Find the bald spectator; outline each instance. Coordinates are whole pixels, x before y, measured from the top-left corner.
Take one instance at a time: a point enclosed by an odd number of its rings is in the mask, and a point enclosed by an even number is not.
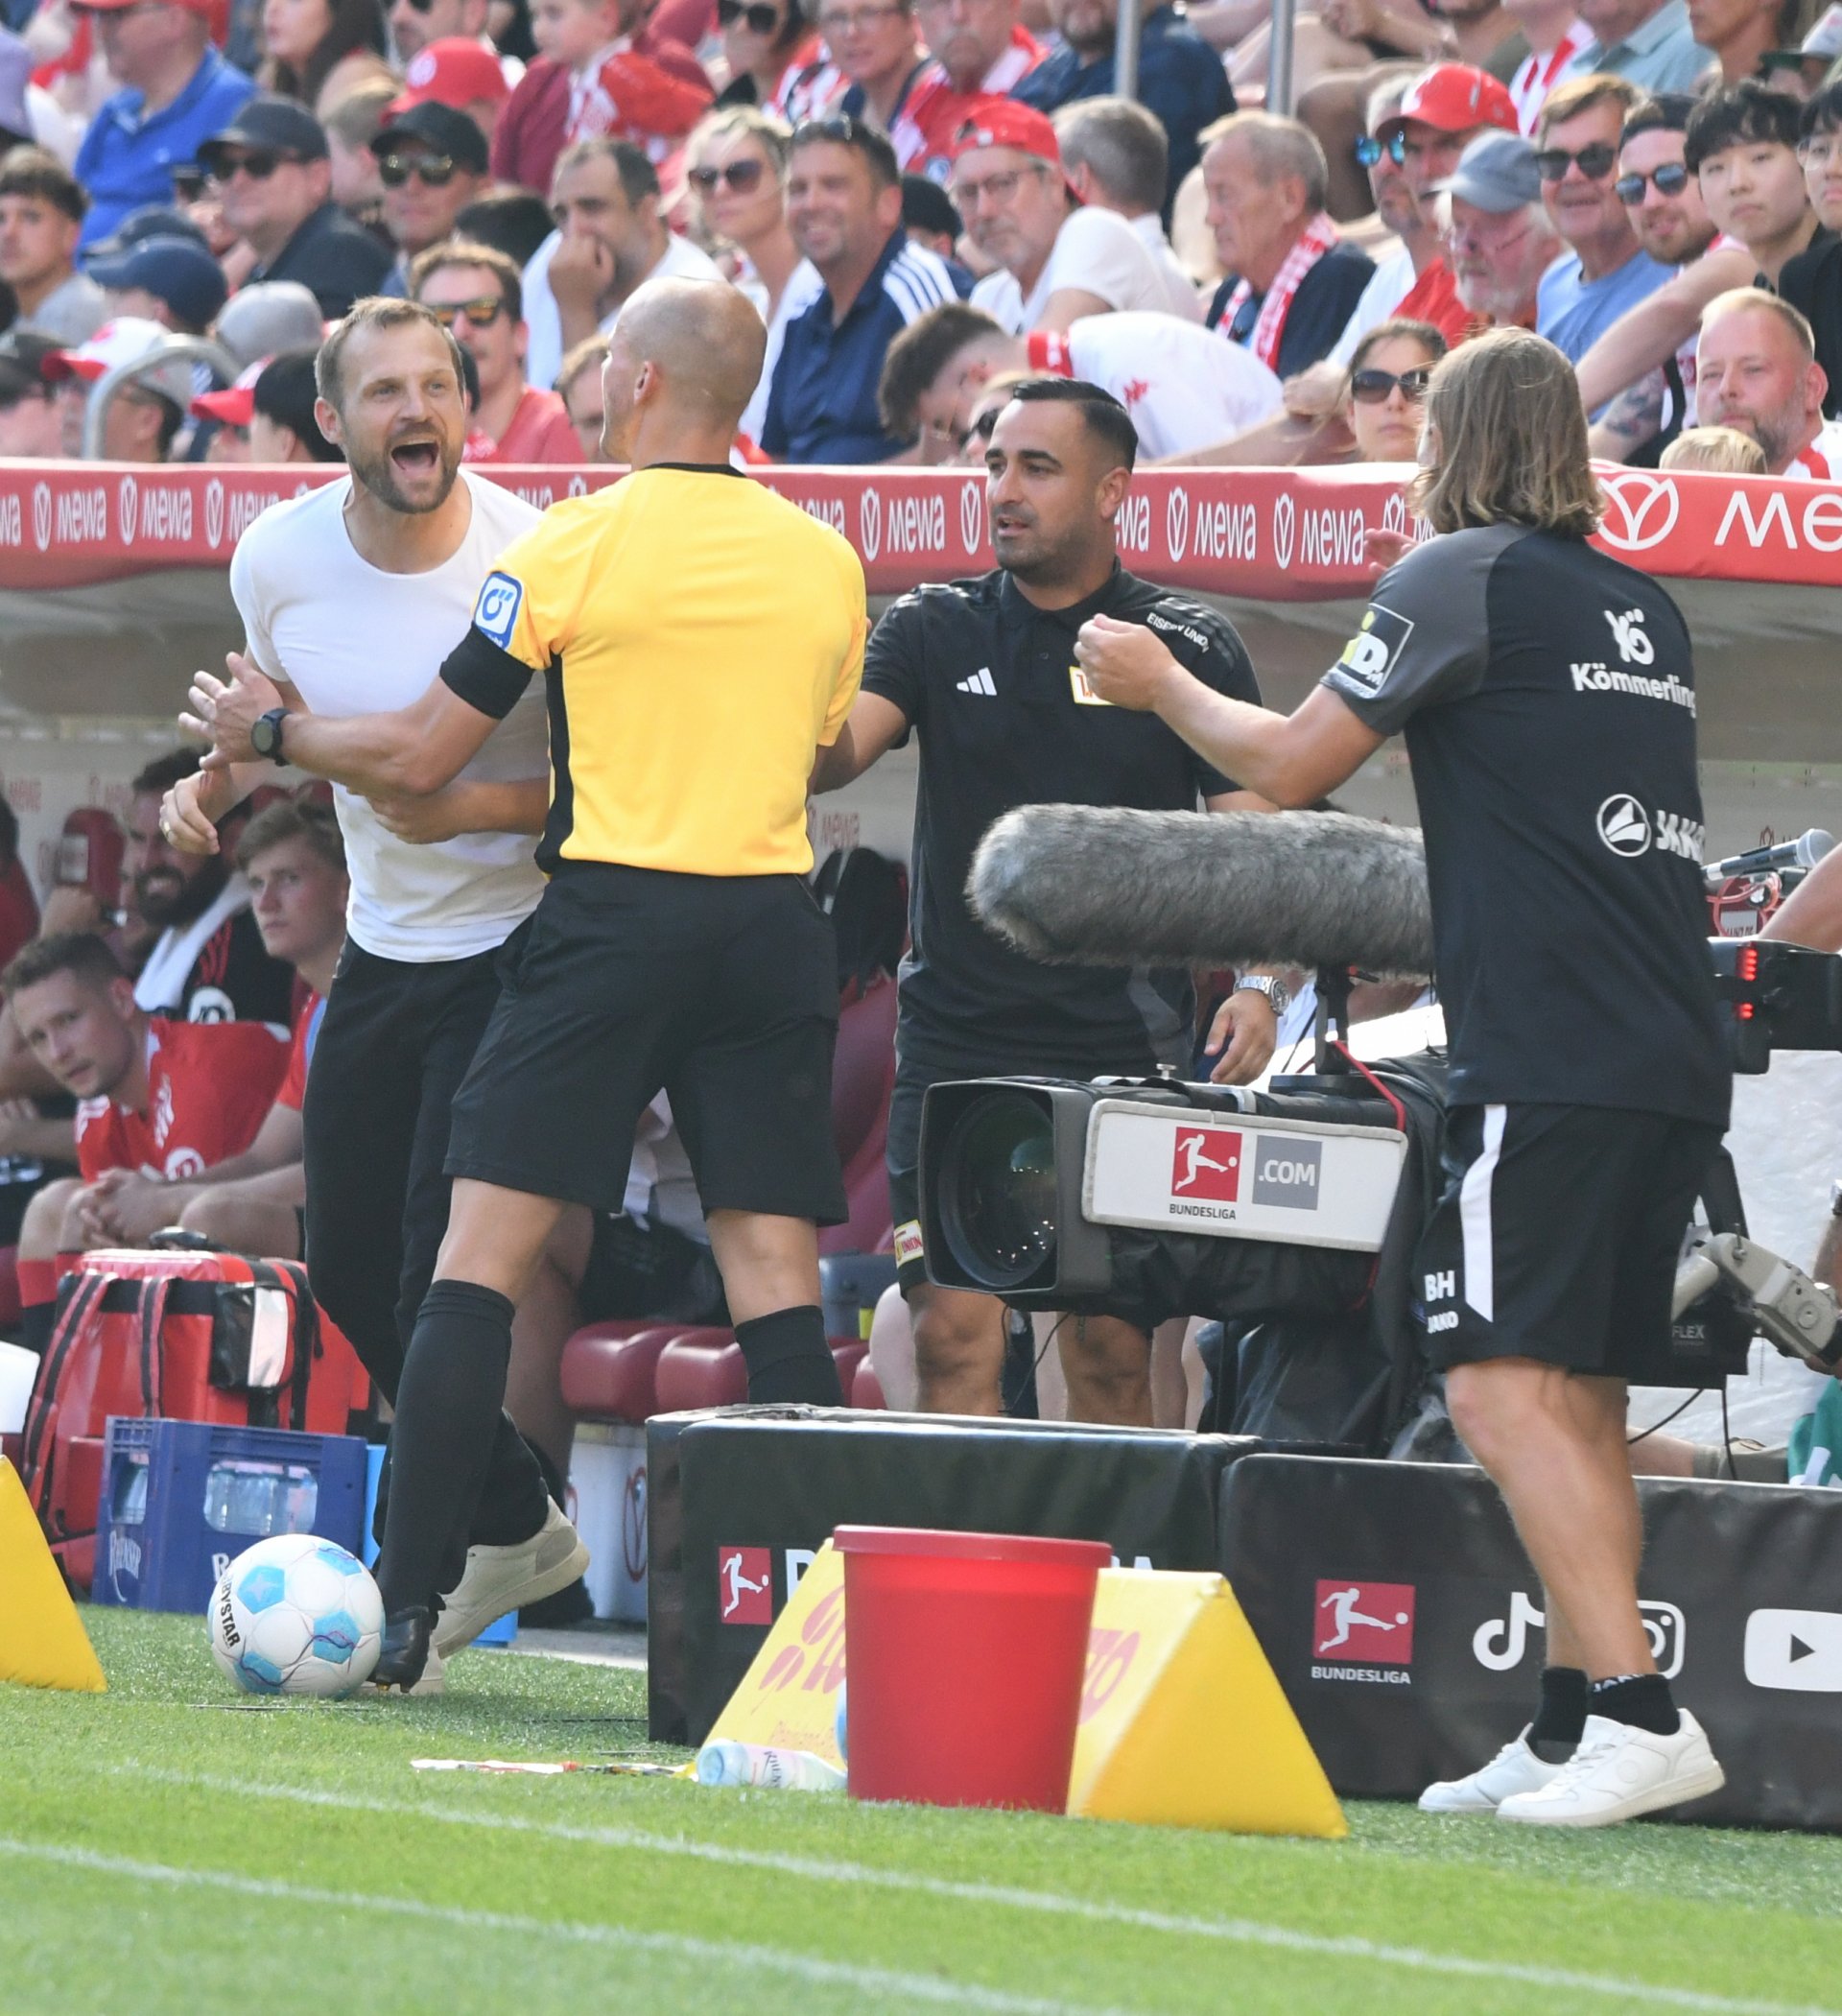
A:
[[[983,109],[982,100],[1011,93],[1044,58],[1044,48],[1021,22],[1018,0],[915,0],[915,17],[930,59],[912,84],[889,133],[901,166],[944,181],[950,172],[956,136],[967,120]]]
[[[1570,79],[1607,73],[1619,77],[1643,93],[1691,90],[1712,60],[1709,52],[1695,45],[1687,0],[1578,0],[1579,17],[1593,37],[1571,60]]]
[[[1745,288],[1718,296],[1705,311],[1697,360],[1697,413],[1703,425],[1732,428],[1756,439],[1764,455],[1768,474],[1826,481],[1842,480],[1842,422],[1823,420],[1827,377],[1815,360],[1813,334],[1807,320],[1795,309],[1763,289]]]
[[[394,113],[369,142],[380,172],[383,221],[398,256],[377,291],[392,296],[408,293],[410,267],[418,255],[453,234],[458,212],[485,189],[489,182],[487,141],[466,113],[430,100]]]
[[[375,293],[390,265],[390,254],[376,239],[346,217],[332,201],[329,150],[324,130],[305,108],[281,97],[264,96],[250,100],[232,122],[201,146],[199,160],[216,190],[225,223],[253,254],[250,281],[297,280],[311,291],[327,320],[344,315],[358,297]]]
[[[142,365],[114,392],[106,411],[101,460],[155,464],[166,461],[187,412],[194,387],[190,362],[161,361],[169,344],[168,334],[155,322],[127,317],[105,324],[86,344],[54,353],[45,366],[46,376],[61,382],[59,399],[64,455],[75,459],[83,453],[83,437],[90,388],[120,365]]]
[[[1124,218],[1150,254],[1164,284],[1167,312],[1200,324],[1204,306],[1196,285],[1178,261],[1164,228],[1161,213],[1169,181],[1169,146],[1164,128],[1145,107],[1119,97],[1092,97],[1075,101],[1054,114],[1053,124],[1067,181],[1085,205],[1116,212]]]
[[[492,249],[452,239],[423,251],[411,270],[410,296],[431,309],[476,363],[480,391],[466,447],[467,461],[517,464],[573,463],[580,459],[579,443],[562,398],[555,391],[536,389],[527,381],[525,367],[528,334],[523,318],[521,277],[511,260]]]
[[[56,340],[14,329],[0,337],[0,459],[53,459],[62,455],[62,423],[55,380],[47,374],[47,360],[59,349]]]
[[[211,45],[210,27],[218,0],[95,0],[95,36],[108,72],[121,85],[94,116],[75,160],[75,174],[90,198],[82,239],[85,246],[111,234],[131,211],[150,204],[170,204],[175,198],[173,168],[193,162],[204,142],[226,128],[255,88],[250,79],[231,66]]]
[[[88,202],[77,178],[51,154],[34,145],[14,147],[0,157],[0,281],[10,288],[17,304],[16,324],[71,346],[88,340],[109,312],[100,286],[76,270],[75,258]]]
[[[1237,108],[1220,58],[1191,28],[1181,8],[1169,0],[1145,12],[1141,24],[1136,99],[1160,125],[1168,140],[1167,183],[1152,210],[1161,215],[1199,157],[1201,130]],[[1049,114],[1080,101],[1115,97],[1115,56],[1120,0],[1049,0],[1049,15],[1063,43],[1011,89],[1013,97]]]
[[[1054,129],[1045,114],[1011,101],[991,101],[962,128],[955,146],[951,193],[975,247],[996,268],[975,285],[972,298],[1014,333],[1035,330],[1066,331],[1079,317],[1124,309],[1165,310],[1169,299],[1168,286],[1148,249],[1124,218],[1112,210],[1080,204],[1064,176]]]
[[[1519,131],[1531,138],[1538,131],[1540,113],[1550,91],[1569,75],[1573,60],[1594,36],[1577,13],[1577,0],[1504,0],[1504,12],[1513,19],[1529,51],[1505,81],[1517,113]]]
[[[1542,116],[1536,161],[1549,216],[1570,252],[1544,276],[1538,298],[1537,331],[1577,361],[1620,316],[1670,279],[1669,270],[1643,251],[1617,188],[1618,147],[1624,121],[1640,101],[1636,88],[1618,76],[1590,75],[1570,81],[1550,94]]]
[[[835,107],[839,114],[867,122],[891,137],[901,165],[906,171],[925,149],[923,136],[913,123],[901,118],[911,92],[928,69],[930,60],[920,42],[911,0],[820,0],[815,23],[846,85]]]
[[[1226,274],[1208,311],[1207,325],[1247,348],[1284,380],[1297,374],[1331,351],[1375,270],[1367,254],[1342,240],[1324,207],[1329,175],[1321,146],[1301,123],[1263,112],[1240,112],[1206,131],[1202,165],[1212,228]]]

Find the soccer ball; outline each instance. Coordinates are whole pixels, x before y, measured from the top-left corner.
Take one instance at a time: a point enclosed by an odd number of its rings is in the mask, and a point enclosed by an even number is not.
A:
[[[221,1671],[247,1693],[336,1696],[351,1692],[369,1677],[379,1656],[385,1610],[377,1585],[363,1564],[340,1545],[311,1534],[283,1534],[258,1542],[232,1560],[218,1582],[207,1614],[213,1658]]]

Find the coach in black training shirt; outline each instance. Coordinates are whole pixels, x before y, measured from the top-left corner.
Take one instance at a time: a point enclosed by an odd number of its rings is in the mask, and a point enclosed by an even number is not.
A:
[[[998,571],[978,579],[923,588],[894,603],[874,629],[866,651],[862,689],[845,734],[815,778],[819,790],[838,789],[914,731],[922,743],[911,877],[911,950],[900,979],[898,1068],[887,1138],[900,1281],[913,1315],[922,1407],[942,1411],[996,1411],[1003,1347],[1000,1307],[990,1298],[929,1285],[921,1245],[916,1179],[922,1093],[933,1081],[999,1074],[1146,1074],[1190,1060],[1193,1002],[1187,973],[1043,966],[1017,953],[980,926],[964,897],[973,852],[992,822],[1017,806],[1055,801],[1176,810],[1258,805],[1157,719],[1105,703],[1090,691],[1074,658],[1077,633],[1096,615],[1147,629],[1208,690],[1258,704],[1258,688],[1241,640],[1218,613],[1130,576],[1118,565],[1114,520],[1128,486],[1138,440],[1126,409],[1099,389],[1074,380],[1024,383],[992,430],[986,472]],[[1150,1421],[1146,1348],[1143,1335],[1117,1321],[1071,1320],[1059,1337],[1076,1417]],[[1274,1017],[1264,993],[1249,987],[1229,998],[1218,1076],[1252,1077],[1271,1055]]]
[[[1460,1434],[1503,1492],[1547,1593],[1547,1668],[1537,1720],[1478,1772],[1429,1789],[1422,1805],[1532,1823],[1599,1826],[1708,1794],[1724,1781],[1702,1731],[1657,1672],[1635,1597],[1642,1528],[1625,1448],[1625,1378],[1667,1334],[1676,1262],[1702,1174],[1727,1123],[1729,1086],[1707,953],[1691,650],[1680,614],[1656,582],[1587,546],[1599,510],[1577,385],[1562,353],[1528,332],[1502,330],[1473,341],[1442,363],[1429,388],[1416,502],[1440,537],[1412,551],[1380,581],[1361,628],[1319,689],[1287,720],[1208,695],[1138,634],[1096,621],[1076,652],[1094,687],[1123,704],[1151,708],[1201,751],[1279,803],[1308,804],[1349,777],[1389,733],[1405,731],[1425,829],[1437,974],[1452,1052],[1446,1188],[1422,1247],[1427,1330]]]

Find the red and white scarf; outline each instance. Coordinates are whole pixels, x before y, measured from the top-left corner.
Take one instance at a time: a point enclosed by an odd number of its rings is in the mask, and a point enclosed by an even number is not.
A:
[[[1046,374],[1069,378],[1074,377],[1074,366],[1071,347],[1067,336],[1057,332],[1036,331],[1026,336],[1028,368]]]
[[[1260,311],[1246,346],[1268,368],[1277,370],[1277,360],[1293,299],[1306,275],[1339,240],[1338,230],[1327,212],[1321,211],[1309,221],[1291,246],[1263,299]],[[1250,281],[1241,278],[1224,306],[1218,326],[1225,333],[1253,295]]]
[[[1540,123],[1540,113],[1547,96],[1578,51],[1594,38],[1590,30],[1577,20],[1570,24],[1556,46],[1545,56],[1531,53],[1519,67],[1507,86],[1523,137],[1534,138]]]

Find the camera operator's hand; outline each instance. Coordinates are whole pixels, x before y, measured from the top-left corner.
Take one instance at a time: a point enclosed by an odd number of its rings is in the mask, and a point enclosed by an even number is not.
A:
[[[1212,1083],[1243,1084],[1254,1080],[1268,1064],[1277,1045],[1277,1020],[1268,998],[1254,989],[1239,989],[1222,1000],[1212,1024],[1205,1050],[1209,1056],[1220,1053],[1210,1074]]]
[[[1074,649],[1074,658],[1091,691],[1110,703],[1137,711],[1154,711],[1173,686],[1189,676],[1147,627],[1098,614],[1081,627]]]

